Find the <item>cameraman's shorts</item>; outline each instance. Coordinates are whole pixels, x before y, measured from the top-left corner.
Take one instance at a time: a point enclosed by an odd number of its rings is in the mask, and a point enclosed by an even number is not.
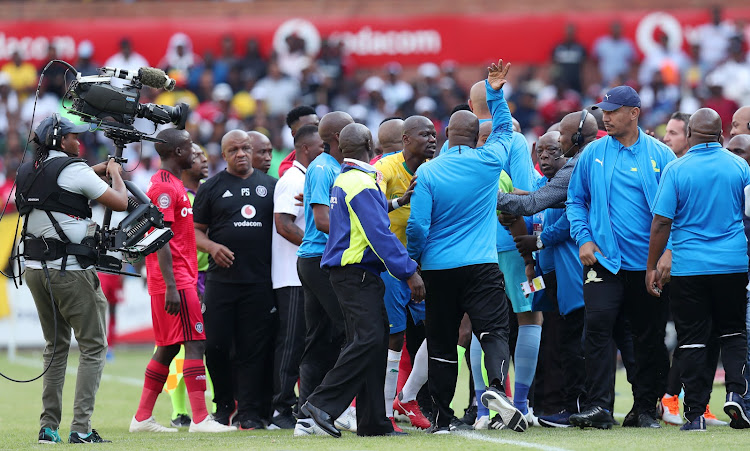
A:
[[[204,326],[200,302],[195,287],[178,290],[180,301],[180,312],[176,315],[170,315],[165,310],[165,301],[166,293],[151,295],[151,306],[153,326],[156,346],[167,346],[177,344],[183,344],[188,341],[196,341],[205,340]]]

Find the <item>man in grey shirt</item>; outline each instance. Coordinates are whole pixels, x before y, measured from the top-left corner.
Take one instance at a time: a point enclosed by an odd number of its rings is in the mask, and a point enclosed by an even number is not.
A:
[[[505,213],[509,213],[513,215],[530,216],[546,209],[558,206],[563,207],[566,200],[569,181],[579,154],[587,144],[595,140],[598,131],[597,122],[591,114],[579,112],[573,112],[564,117],[560,124],[560,142],[563,153],[569,160],[548,183],[534,192],[522,194],[517,194],[498,192],[497,209]]]
[[[21,166],[17,180],[17,204],[21,213],[26,215],[24,250],[26,261],[25,279],[35,302],[46,343],[44,361],[49,367],[44,375],[42,393],[43,412],[40,419],[39,443],[62,443],[58,430],[61,419],[62,396],[72,329],[78,342],[81,356],[78,370],[69,443],[96,443],[105,442],[91,426],[90,421],[107,351],[105,320],[107,302],[102,292],[95,268],[85,260],[83,266],[76,255],[70,255],[71,245],[78,245],[88,236],[93,236],[96,225],[91,219],[90,199],[117,211],[127,210],[128,195],[120,174],[121,168],[114,160],[91,167],[76,158],[79,151],[78,134],[88,130],[88,126],[75,126],[70,120],[56,115],[43,120],[37,128],[34,141],[37,145],[35,160]],[[99,177],[107,175],[112,181],[112,188]]]

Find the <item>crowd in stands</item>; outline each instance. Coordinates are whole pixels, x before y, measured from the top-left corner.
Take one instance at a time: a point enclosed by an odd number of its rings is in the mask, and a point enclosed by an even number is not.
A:
[[[216,50],[195,54],[190,37],[180,32],[172,36],[161,61],[147,61],[125,36],[121,39],[119,52],[110,56],[101,55],[93,41],[79,42],[76,61],[70,61],[82,75],[93,75],[100,66],[130,69],[146,66],[160,67],[178,82],[174,92],[160,92],[144,87],[140,101],[171,105],[185,101],[192,111],[188,126],[192,138],[209,153],[211,175],[223,168],[218,142],[225,132],[233,129],[256,130],[268,135],[280,156],[294,147],[283,117],[296,105],[314,105],[319,117],[332,110],[345,111],[374,131],[385,117],[423,115],[434,121],[437,130],[443,130],[454,106],[466,102],[468,84],[453,61],[440,61],[405,67],[396,61],[379,68],[357,68],[341,42],[324,41],[317,56],[307,54],[305,41],[294,34],[287,39],[287,52],[264,54],[255,38],[240,43],[228,35],[221,39]],[[733,111],[750,103],[750,66],[747,43],[741,25],[723,16],[720,8],[713,8],[710,22],[693,29],[683,43],[670,41],[668,35],[657,28],[655,46],[644,53],[637,51],[632,40],[622,35],[620,22],[612,21],[610,33],[597,39],[590,49],[578,44],[575,26],[567,24],[564,40],[552,49],[548,65],[520,67],[507,88],[511,111],[530,142],[567,114],[599,100],[610,86],[629,85],[636,89],[643,101],[642,126],[661,135],[672,111],[691,113],[704,105],[718,111],[727,133]],[[0,151],[3,174],[17,166],[30,128],[53,112],[60,111],[60,101],[68,85],[65,66],[54,64],[46,70],[37,101],[34,96],[42,67],[57,56],[56,48],[51,45],[44,64],[34,64],[17,52],[0,69]],[[143,143],[140,154],[138,143],[129,147],[131,177],[146,181],[158,166],[158,157],[151,143]],[[87,159],[96,162],[112,151],[112,143],[99,132],[86,139],[83,145]],[[135,127],[145,131],[153,131],[153,124],[140,118]],[[438,144],[446,138],[438,133]]]

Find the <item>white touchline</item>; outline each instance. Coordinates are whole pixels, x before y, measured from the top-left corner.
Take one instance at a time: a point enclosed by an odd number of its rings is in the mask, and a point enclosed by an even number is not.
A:
[[[462,431],[455,434],[468,439],[483,441],[500,444],[504,444],[547,451],[568,451],[567,449],[517,440],[507,439],[484,435],[477,432]]]
[[[131,377],[115,376],[107,374],[102,374],[101,380],[121,383],[125,385],[140,387],[143,387],[143,380]],[[44,368],[43,361],[31,358],[17,356],[11,363],[33,368]],[[77,368],[68,366],[66,369],[66,373],[70,375],[77,375]]]

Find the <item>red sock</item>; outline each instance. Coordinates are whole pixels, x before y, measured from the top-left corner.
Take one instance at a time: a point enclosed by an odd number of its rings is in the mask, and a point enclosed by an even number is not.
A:
[[[148,364],[145,373],[145,377],[143,389],[138,409],[135,416],[137,421],[143,421],[151,417],[156,400],[163,388],[169,373],[169,367],[162,364],[152,359]]]
[[[193,415],[193,423],[201,423],[208,415],[205,399],[206,383],[206,376],[204,364],[202,359],[185,359],[183,365],[183,380],[184,380]]]
[[[401,392],[411,372],[412,368],[412,364],[410,356],[408,352],[402,352],[401,359],[399,363],[399,372],[397,382],[397,387],[396,394]],[[403,349],[406,349],[406,345],[405,336],[404,337],[404,344]]]

